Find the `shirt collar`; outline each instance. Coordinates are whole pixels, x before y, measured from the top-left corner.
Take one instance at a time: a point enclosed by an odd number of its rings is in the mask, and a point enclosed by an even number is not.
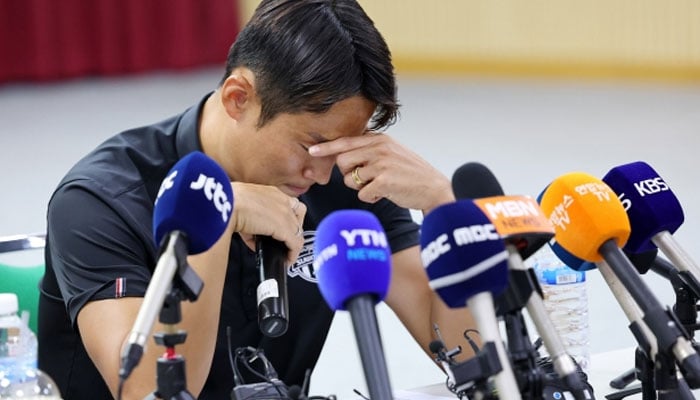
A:
[[[176,129],[176,150],[178,155],[178,159],[194,151],[202,151],[202,147],[199,132],[199,121],[205,103],[208,98],[213,92],[210,92],[202,98],[198,104],[187,109],[182,115]]]

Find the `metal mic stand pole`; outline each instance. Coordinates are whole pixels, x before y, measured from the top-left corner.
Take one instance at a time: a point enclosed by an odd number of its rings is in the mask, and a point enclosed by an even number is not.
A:
[[[680,323],[687,332],[691,338],[694,337],[694,333],[698,328],[698,321],[697,323],[698,312],[697,308],[698,296],[692,286],[688,285],[683,275],[679,274],[675,274],[671,276],[671,281],[676,297],[676,301],[673,310]]]
[[[530,400],[542,399],[544,385],[543,380],[543,374],[537,363],[537,352],[529,339],[527,328],[524,322],[522,312],[516,311],[503,316],[506,328],[508,350],[510,353],[514,371],[523,400],[532,399]]]
[[[673,356],[665,353],[659,352],[656,358],[656,366],[654,376],[654,381],[658,400],[692,400],[695,398],[684,380],[678,380],[676,372],[675,360]]]
[[[531,341],[523,317],[522,310],[532,295],[539,291],[535,278],[531,275],[529,270],[521,270],[509,269],[509,287],[495,300],[497,315],[502,316],[505,324],[508,348],[513,365],[513,370],[523,399],[542,399],[545,381],[545,374],[538,364],[538,353]]]
[[[157,387],[155,391],[144,399],[147,400],[161,399],[168,400],[195,400],[195,398],[186,388],[186,382],[185,360],[183,356],[176,353],[175,346],[185,342],[187,334],[184,330],[178,330],[176,324],[182,321],[181,304],[182,300],[196,301],[203,287],[203,282],[189,265],[186,260],[187,256],[187,246],[186,241],[177,241],[175,251],[178,269],[173,279],[172,286],[165,299],[159,315],[159,321],[166,326],[166,331],[154,334],[155,343],[166,347],[166,353],[157,360]]]
[[[685,330],[685,334],[691,341],[694,349],[698,349],[697,343],[693,340],[695,333],[699,326],[697,321],[698,315],[697,303],[700,296],[700,284],[689,271],[677,271],[671,263],[661,258],[657,257],[654,261],[653,268],[657,271],[661,271],[667,274],[676,296],[676,300],[671,315],[675,316],[677,324]],[[671,398],[690,399],[694,398],[690,390],[688,383],[683,379],[677,380],[676,367],[673,357],[669,360],[664,360],[661,364],[657,362],[657,381],[675,391],[671,394],[677,396]],[[663,368],[665,363],[667,371],[658,371],[659,368]],[[657,391],[659,388],[659,383],[657,383]],[[682,374],[685,372],[681,369]]]
[[[610,386],[617,389],[622,389],[637,378],[641,383],[641,387],[634,389],[630,388],[608,396],[609,400],[619,399],[641,391],[643,400],[657,400],[657,391],[660,400],[670,390],[669,398],[693,398],[687,383],[683,380],[677,381],[675,364],[672,359],[668,361],[669,355],[656,354],[656,361],[649,359],[648,353],[638,347],[635,353],[635,367],[612,380]],[[697,304],[700,293],[700,285],[687,271],[679,271],[669,262],[659,257],[655,257],[650,268],[658,274],[669,280],[676,296],[676,300],[673,310],[679,326],[683,327],[693,338],[694,332],[698,329],[697,316]]]

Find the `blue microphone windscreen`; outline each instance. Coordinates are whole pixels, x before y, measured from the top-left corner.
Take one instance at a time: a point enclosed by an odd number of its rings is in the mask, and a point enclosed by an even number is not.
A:
[[[229,178],[223,169],[213,160],[201,152],[192,152],[178,161],[171,169],[161,184],[155,204],[153,218],[153,229],[155,242],[158,247],[166,235],[174,231],[181,231],[187,236],[189,254],[197,254],[209,249],[221,236],[225,230],[233,209],[233,194]]]
[[[575,256],[570,253],[565,249],[558,244],[555,239],[551,239],[549,243],[550,248],[557,257],[561,261],[570,268],[577,271],[585,271],[597,268],[595,264],[588,261],[586,261]]]
[[[338,210],[328,215],[318,224],[314,246],[314,266],[318,279],[319,290],[331,309],[336,310],[345,310],[347,301],[361,295],[372,295],[377,302],[383,300],[387,294],[391,277],[391,253],[385,233],[377,217],[368,211],[360,210]]]
[[[639,253],[649,251],[657,248],[651,241],[652,237],[658,233],[666,231],[673,234],[684,222],[684,214],[680,202],[667,184],[651,166],[644,162],[638,161],[613,168],[603,177],[603,181],[616,193],[625,207],[631,226],[631,233],[624,249],[632,253]]]
[[[508,286],[508,274],[507,253],[504,242],[489,219],[472,200],[461,200],[440,206],[425,216],[422,224],[421,239],[421,255],[431,286],[446,304],[453,308],[464,307],[468,299],[478,293],[488,291],[495,296],[503,292]]]

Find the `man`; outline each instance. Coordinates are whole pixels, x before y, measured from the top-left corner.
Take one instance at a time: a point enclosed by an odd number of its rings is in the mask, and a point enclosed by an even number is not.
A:
[[[392,282],[386,302],[426,352],[433,337],[432,324],[437,322],[450,343],[457,343],[463,330],[473,325],[466,310],[449,310],[429,289],[419,256],[417,225],[412,221],[407,207],[428,212],[440,204],[454,200],[449,181],[429,164],[379,131],[395,121],[398,107],[393,69],[386,43],[359,5],[354,0],[264,0],[230,49],[224,78],[219,87],[186,112],[156,124],[124,132],[100,145],[76,165],[61,182],[49,203],[46,257],[47,269],[40,300],[39,367],[54,377],[65,399],[96,399],[117,396],[121,346],[132,327],[158,257],[151,226],[153,206],[160,184],[171,167],[183,156],[199,149],[221,165],[233,183],[234,211],[226,232],[212,248],[187,260],[206,285],[197,302],[184,302],[181,328],[188,332],[187,341],[176,348],[187,361],[187,391],[202,399],[227,399],[234,384],[227,349],[248,346],[262,348],[286,385],[301,384],[307,370],[314,367],[334,315],[320,296],[309,257],[296,257],[311,251],[316,225],[333,210],[351,208],[369,209],[381,220],[392,249]],[[290,318],[289,330],[279,338],[263,337],[257,324],[254,235],[269,235],[288,246]],[[155,365],[162,348],[150,342],[141,361],[123,387],[122,399],[142,399],[155,389]]]

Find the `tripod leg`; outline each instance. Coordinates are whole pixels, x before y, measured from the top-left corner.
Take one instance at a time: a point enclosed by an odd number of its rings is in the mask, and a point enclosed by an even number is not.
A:
[[[618,376],[611,380],[609,384],[611,388],[618,389],[622,389],[631,383],[636,379],[637,372],[636,368],[631,368]]]
[[[635,386],[612,393],[605,396],[606,400],[620,400],[628,396],[630,396],[641,392],[642,390],[641,385],[635,385]]]
[[[189,400],[195,400],[194,396],[189,393],[186,388],[185,361],[181,356],[176,356],[172,358],[167,358],[161,357],[157,363],[157,383],[158,387],[155,393],[157,398],[168,400],[176,399]]]

